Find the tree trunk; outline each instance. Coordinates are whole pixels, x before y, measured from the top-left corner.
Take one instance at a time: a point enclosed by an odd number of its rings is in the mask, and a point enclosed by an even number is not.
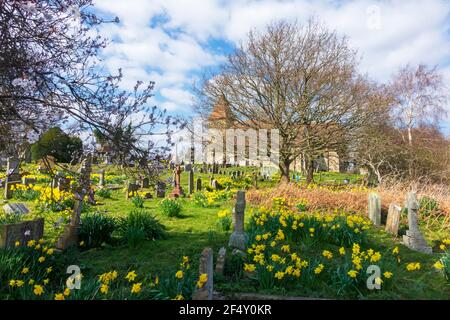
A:
[[[309,184],[313,183],[314,181],[314,161],[312,160],[307,160],[306,165],[306,183]]]
[[[290,165],[292,161],[290,159],[280,160],[280,164],[279,166],[281,174],[281,182],[286,182],[286,183],[290,182]]]

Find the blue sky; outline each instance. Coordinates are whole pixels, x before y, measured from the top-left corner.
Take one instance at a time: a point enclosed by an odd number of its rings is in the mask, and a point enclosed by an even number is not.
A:
[[[359,52],[361,58],[360,71],[381,82],[388,81],[390,77],[399,67],[408,63],[413,65],[421,63],[436,65],[445,78],[446,83],[450,88],[450,0],[402,0],[392,1],[360,0],[356,1],[266,0],[112,0],[95,0],[96,9],[103,15],[120,17],[120,24],[107,24],[100,31],[113,41],[104,53],[106,67],[111,73],[122,67],[124,74],[123,88],[131,89],[137,80],[157,82],[153,103],[175,114],[187,115],[191,113],[192,87],[204,68],[214,68],[224,61],[226,54],[232,51],[235,44],[245,40],[248,31],[252,28],[262,28],[269,22],[276,19],[298,20],[301,24],[313,15],[331,28],[336,29],[340,34],[348,36],[350,45]],[[450,119],[442,119],[441,125],[450,135]]]

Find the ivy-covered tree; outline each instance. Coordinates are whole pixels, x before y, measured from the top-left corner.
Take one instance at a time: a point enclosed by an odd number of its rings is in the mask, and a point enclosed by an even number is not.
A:
[[[71,137],[58,127],[50,129],[42,135],[38,141],[31,146],[32,159],[36,161],[45,157],[50,156],[54,157],[58,162],[67,163],[80,156],[83,151],[83,143],[79,137]]]

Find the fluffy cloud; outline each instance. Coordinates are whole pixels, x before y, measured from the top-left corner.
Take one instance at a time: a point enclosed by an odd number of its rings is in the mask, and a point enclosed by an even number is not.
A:
[[[400,65],[424,63],[438,66],[450,80],[450,44],[449,28],[450,2],[445,0],[380,1],[372,0],[352,1],[264,0],[132,0],[122,1],[96,0],[97,9],[107,14],[118,16],[121,20],[120,25],[106,25],[102,31],[114,41],[105,52],[107,66],[112,72],[121,66],[125,74],[124,86],[130,88],[136,80],[157,81],[157,101],[172,111],[186,112],[191,96],[190,87],[202,68],[216,66],[224,59],[220,45],[236,44],[244,39],[251,28],[261,28],[271,21],[278,19],[297,20],[304,23],[312,14],[343,35],[347,35],[351,46],[359,51],[361,57],[361,71],[380,81],[386,81]]]

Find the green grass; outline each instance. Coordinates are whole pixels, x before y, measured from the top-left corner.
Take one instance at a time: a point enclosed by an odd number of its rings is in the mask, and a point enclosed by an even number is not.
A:
[[[187,198],[181,200],[183,209],[181,218],[167,217],[161,214],[158,206],[161,199],[144,200],[144,208],[157,217],[160,222],[166,226],[168,236],[166,240],[146,241],[139,248],[131,249],[127,245],[113,246],[107,246],[86,251],[74,250],[67,254],[67,263],[79,265],[87,279],[108,271],[115,270],[122,274],[127,271],[133,269],[139,274],[165,274],[177,268],[183,256],[190,256],[192,263],[192,267],[197,270],[200,253],[206,247],[212,247],[216,256],[220,247],[226,246],[230,233],[221,231],[217,223],[218,219],[217,212],[233,206],[232,202],[226,202],[217,208],[203,208],[197,207]],[[421,262],[422,270],[411,273],[401,269],[393,290],[389,291],[374,291],[363,298],[370,299],[448,299],[450,295],[449,286],[440,274],[432,270],[433,263],[439,259],[437,254],[425,255],[410,250],[399,244],[398,240],[394,239],[383,231],[371,229],[369,234],[371,248],[382,251],[390,250],[397,244],[400,248],[403,262]],[[113,217],[125,217],[134,207],[131,201],[125,199],[125,194],[123,190],[113,190],[110,199],[97,198],[98,204],[92,209],[106,212]],[[259,292],[261,293],[328,298],[347,298],[336,295],[336,289],[326,283],[322,283],[312,290],[298,288],[287,291],[281,287]],[[234,292],[257,292],[254,282],[246,278],[235,281],[226,277],[216,277],[215,288],[227,294]],[[323,173],[315,176],[316,181],[326,183],[330,180],[341,182],[345,179],[355,182],[361,176],[332,173]],[[311,250],[305,249],[305,257],[319,254],[326,246],[319,246]],[[52,223],[47,222],[45,234],[47,238],[54,238],[57,233],[53,230]],[[182,173],[181,182],[184,192],[188,191],[188,173]],[[195,179],[201,177],[204,185],[208,184],[211,174],[207,173],[203,174],[195,173]],[[252,171],[252,168],[235,168],[219,169],[223,171]],[[259,182],[259,189],[271,186],[274,182]],[[35,210],[35,202],[26,202],[31,210]],[[171,177],[172,173],[168,171],[163,178]],[[171,190],[172,186],[168,185],[167,195]],[[121,174],[117,167],[114,172]],[[154,197],[154,189],[149,189]],[[325,249],[333,248],[329,244]],[[0,199],[4,196],[2,192]]]

